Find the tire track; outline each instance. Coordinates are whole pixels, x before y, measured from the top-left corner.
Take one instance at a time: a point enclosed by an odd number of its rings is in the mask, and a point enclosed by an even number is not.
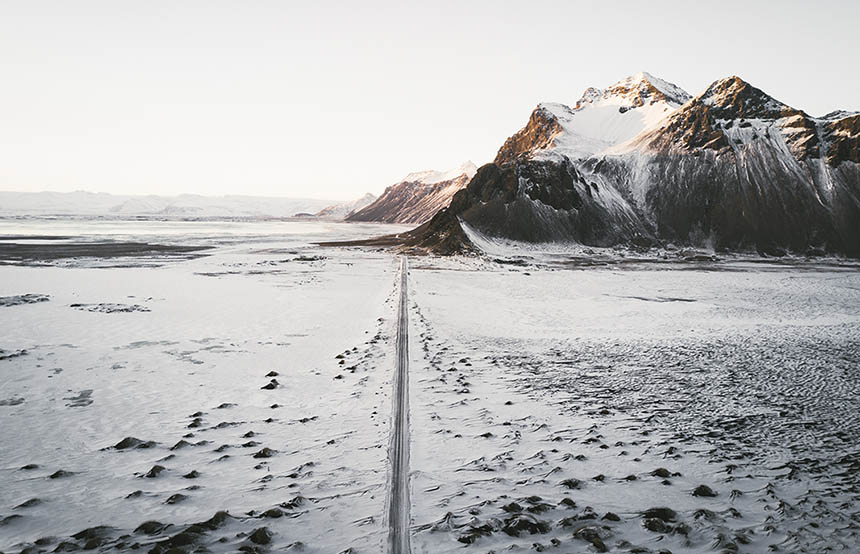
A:
[[[401,256],[401,267],[400,300],[398,311],[398,323],[396,339],[396,362],[394,380],[393,416],[389,452],[389,464],[388,504],[387,517],[389,530],[388,539],[388,552],[392,554],[409,554],[411,550],[409,530],[410,521],[409,472],[409,448],[410,434],[409,430],[408,339],[408,297],[407,284],[408,266],[406,256]]]

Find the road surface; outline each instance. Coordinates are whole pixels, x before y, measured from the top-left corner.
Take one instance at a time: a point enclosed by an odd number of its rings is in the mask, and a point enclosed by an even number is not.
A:
[[[388,550],[390,554],[410,554],[410,538],[409,534],[410,516],[409,473],[409,444],[410,438],[409,429],[408,358],[408,305],[407,278],[408,272],[407,259],[404,255],[401,259],[401,279],[396,340],[396,361],[394,377],[393,411],[392,426],[389,450],[389,461],[390,465],[388,489],[388,523],[389,527]]]

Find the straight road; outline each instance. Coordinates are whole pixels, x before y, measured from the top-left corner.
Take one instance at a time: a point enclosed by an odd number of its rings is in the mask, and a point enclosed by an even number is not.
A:
[[[388,489],[388,509],[387,516],[389,529],[388,542],[388,553],[393,554],[409,554],[411,550],[409,530],[410,520],[409,467],[410,433],[409,429],[408,332],[408,296],[407,285],[408,265],[406,256],[401,256],[401,267],[400,299],[398,311],[398,322],[396,338],[396,362],[394,378],[393,413],[389,452],[389,461],[390,465]]]

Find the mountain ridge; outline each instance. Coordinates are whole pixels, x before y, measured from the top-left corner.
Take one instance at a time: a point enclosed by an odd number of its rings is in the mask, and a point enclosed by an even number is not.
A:
[[[445,171],[430,170],[410,173],[401,181],[388,187],[375,201],[361,209],[354,212],[347,216],[346,221],[379,222],[386,223],[422,223],[432,218],[434,214],[448,205],[455,193],[467,185],[477,169],[474,163],[468,161],[455,168]]]
[[[715,80],[704,92],[677,106],[651,91],[646,97],[651,104],[636,96],[624,97],[631,87],[615,93],[612,102],[621,116],[646,106],[659,105],[663,115],[631,137],[590,153],[569,146],[582,136],[571,122],[604,97],[599,89],[587,89],[579,111],[563,105],[540,104],[532,113],[526,126],[506,140],[493,162],[480,168],[470,183],[453,197],[450,206],[407,235],[406,245],[446,254],[474,250],[460,222],[487,236],[528,242],[567,241],[593,246],[630,245],[638,247],[671,243],[770,254],[826,252],[860,257],[860,115],[844,112],[828,114],[830,118],[814,118],[779,101],[737,76]],[[618,116],[605,109],[601,115],[618,122]],[[634,82],[632,77],[618,83]]]

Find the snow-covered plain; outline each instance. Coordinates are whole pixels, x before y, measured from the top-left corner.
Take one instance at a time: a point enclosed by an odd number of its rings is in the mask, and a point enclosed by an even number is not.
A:
[[[857,550],[860,459],[860,272],[855,264],[633,260],[607,250],[596,268],[581,262],[589,253],[518,251],[514,257],[500,244],[485,258],[411,258],[409,272],[412,552],[580,552],[805,552]],[[385,544],[385,498],[398,274],[397,256],[382,250],[320,247],[314,243],[395,232],[403,227],[315,222],[157,222],[0,220],[0,236],[36,236],[35,243],[117,240],[213,247],[176,256],[42,260],[0,266],[0,552],[49,551],[88,547],[103,551],[235,551],[382,552]],[[29,240],[6,237],[2,245]]]
[[[0,266],[0,296],[47,294],[49,301],[0,307],[0,504],[0,552],[20,551],[46,537],[39,549],[53,550],[62,543],[104,542],[104,550],[126,549],[139,542],[147,550],[169,538],[174,546],[202,545],[214,552],[234,552],[243,545],[258,546],[249,536],[263,526],[272,533],[270,545],[282,549],[301,541],[310,552],[379,551],[385,537],[381,523],[384,505],[389,408],[392,324],[397,260],[387,253],[310,248],[311,241],[377,235],[397,226],[288,223],[151,223],[85,222],[1,225],[0,234],[83,235],[91,242],[110,237],[215,246],[207,256],[185,260],[141,259],[61,260],[46,266]],[[75,309],[72,304],[138,306],[145,310],[123,311]],[[189,534],[188,524],[207,521],[222,510],[232,517]],[[127,436],[144,442],[115,448]],[[275,379],[279,385],[271,390],[261,389]],[[95,528],[77,540],[72,535]]]

